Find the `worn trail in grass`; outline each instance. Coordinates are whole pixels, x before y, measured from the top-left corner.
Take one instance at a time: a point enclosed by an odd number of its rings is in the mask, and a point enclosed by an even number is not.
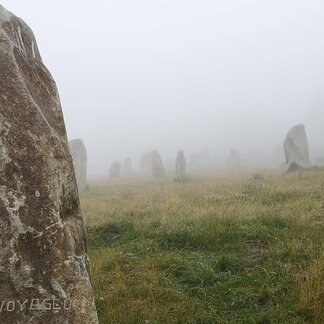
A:
[[[292,174],[282,177],[270,172],[226,174],[214,173],[192,175],[188,182],[178,185],[168,178],[155,180],[137,178],[104,183],[91,184],[90,191],[82,196],[82,204],[87,223],[93,280],[101,323],[302,323],[309,322],[320,323],[324,316],[324,169],[315,169],[308,172]]]

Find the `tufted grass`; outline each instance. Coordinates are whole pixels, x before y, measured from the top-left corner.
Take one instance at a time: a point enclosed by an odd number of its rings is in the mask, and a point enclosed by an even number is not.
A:
[[[144,178],[123,179],[91,184],[90,191],[82,195],[81,200],[87,226],[92,274],[100,323],[323,323],[324,315],[324,169],[314,169],[309,171],[281,176],[269,171],[230,173],[211,172],[191,175],[185,184],[174,183],[171,178],[152,179]]]

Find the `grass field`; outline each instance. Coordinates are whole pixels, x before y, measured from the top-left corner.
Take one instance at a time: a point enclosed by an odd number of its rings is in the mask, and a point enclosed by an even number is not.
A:
[[[314,169],[307,172],[281,176],[269,171],[259,172],[191,174],[186,184],[173,183],[172,178],[150,179],[139,178],[90,184],[90,190],[81,197],[83,210],[86,218],[92,274],[100,323],[320,323],[324,323],[324,169]]]

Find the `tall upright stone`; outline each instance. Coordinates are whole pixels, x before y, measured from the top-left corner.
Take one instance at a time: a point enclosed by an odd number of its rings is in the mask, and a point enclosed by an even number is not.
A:
[[[2,303],[0,323],[60,323],[64,324],[77,323],[85,324],[98,322],[90,279],[85,228],[81,211],[72,161],[69,150],[62,110],[55,82],[41,59],[33,33],[26,23],[6,10],[0,4],[0,169],[1,173],[0,182],[0,299]]]
[[[134,173],[132,161],[130,158],[126,158],[123,166],[123,175],[127,177],[133,176]]]
[[[152,176],[164,176],[165,174],[165,170],[160,154],[155,150],[143,156],[141,162],[141,168],[143,173]]]
[[[186,163],[184,152],[183,150],[179,150],[177,155],[176,162],[176,181],[179,182],[183,182],[185,181]]]
[[[110,168],[109,170],[110,178],[119,178],[121,175],[121,170],[120,163],[118,162],[114,162]]]
[[[74,139],[69,142],[69,146],[71,155],[72,157],[74,169],[75,171],[76,179],[79,191],[80,192],[84,191],[87,187],[87,153],[86,148],[83,141],[80,139]]]
[[[281,172],[283,173],[288,171],[303,170],[307,170],[310,166],[308,141],[304,125],[300,124],[293,127],[289,130],[283,145],[285,154],[286,163],[281,166]]]

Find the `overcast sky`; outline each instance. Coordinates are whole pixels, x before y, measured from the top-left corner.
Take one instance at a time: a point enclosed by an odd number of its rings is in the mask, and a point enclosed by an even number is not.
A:
[[[82,138],[88,148],[90,175],[105,174],[113,160],[122,160],[128,156],[133,158],[136,164],[143,152],[154,149],[160,150],[164,159],[174,156],[179,148],[183,148],[187,156],[206,147],[214,158],[220,159],[226,156],[231,148],[238,148],[241,152],[260,151],[272,151],[282,143],[288,129],[296,123],[305,123],[313,154],[324,154],[324,96],[324,1],[319,0],[139,0],[81,1],[8,0],[1,2],[6,8],[25,20],[34,31],[43,60],[53,75],[59,88],[69,139]]]

